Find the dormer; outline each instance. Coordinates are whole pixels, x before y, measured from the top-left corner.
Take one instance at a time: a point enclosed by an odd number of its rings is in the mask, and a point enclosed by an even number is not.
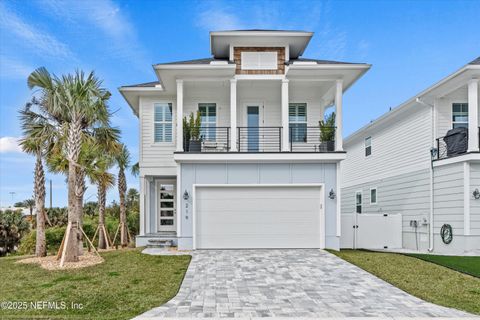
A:
[[[215,59],[227,59],[231,62],[236,64],[236,74],[285,74],[285,65],[292,59],[297,59],[302,55],[308,44],[313,34],[312,32],[296,31],[253,30],[252,30],[239,30],[235,31],[218,31],[210,33],[211,53]]]

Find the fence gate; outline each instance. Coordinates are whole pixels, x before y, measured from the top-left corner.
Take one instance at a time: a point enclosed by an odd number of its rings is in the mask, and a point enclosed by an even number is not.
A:
[[[344,214],[341,218],[341,239],[340,244],[341,248],[368,249],[402,248],[402,218],[401,214]]]

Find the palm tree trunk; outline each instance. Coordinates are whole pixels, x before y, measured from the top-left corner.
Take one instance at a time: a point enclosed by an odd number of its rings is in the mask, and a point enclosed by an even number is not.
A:
[[[40,151],[37,155],[35,169],[35,191],[35,198],[36,222],[37,226],[36,235],[36,244],[35,255],[38,257],[45,257],[47,253],[46,250],[45,220],[45,210],[44,206],[45,202],[45,180],[43,167],[41,154]]]
[[[75,209],[79,218],[79,228],[83,228],[83,200],[86,189],[85,184],[85,170],[77,167],[76,178],[76,202]],[[78,255],[83,255],[83,233],[79,231],[79,236],[80,242],[78,248]]]
[[[120,202],[120,221],[121,225],[120,236],[120,242],[122,247],[126,247],[128,244],[127,234],[128,230],[127,231],[126,216],[126,210],[125,195],[127,187],[126,184],[126,180],[124,171],[122,168],[119,170],[118,179],[119,196]]]
[[[105,187],[101,182],[98,186],[98,199],[99,221],[99,235],[98,248],[101,249],[106,249],[106,240],[103,232],[102,227],[105,228],[105,215],[106,195],[106,191]]]
[[[68,132],[67,149],[67,154],[69,163],[68,170],[68,222],[71,223],[72,227],[70,234],[69,239],[65,239],[65,245],[66,243],[64,262],[76,262],[79,260],[78,255],[79,247],[81,242],[80,233],[78,226],[80,222],[79,210],[77,210],[76,181],[77,169],[77,164],[80,152],[81,144],[81,123],[80,119],[76,119],[71,122]]]

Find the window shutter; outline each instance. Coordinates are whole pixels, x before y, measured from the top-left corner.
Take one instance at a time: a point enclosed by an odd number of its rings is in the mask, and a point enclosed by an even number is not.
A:
[[[277,70],[277,52],[241,52],[241,70]]]

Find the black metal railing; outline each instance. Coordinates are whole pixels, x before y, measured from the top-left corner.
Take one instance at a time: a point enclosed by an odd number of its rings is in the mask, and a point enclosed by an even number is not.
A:
[[[291,125],[289,129],[289,134],[290,152],[335,152],[335,137],[336,127],[310,127],[298,125]]]
[[[230,127],[200,127],[199,140],[193,139],[185,139],[184,144],[184,152],[228,152],[230,149]]]
[[[468,131],[466,131],[467,134],[462,136],[457,136],[453,135],[440,137],[436,139],[436,144],[434,152],[432,155],[432,158],[437,160],[444,159],[464,154],[468,152],[468,135]],[[480,128],[477,128],[477,133],[480,142]]]
[[[280,152],[282,148],[282,127],[237,127],[237,148],[239,152]]]

